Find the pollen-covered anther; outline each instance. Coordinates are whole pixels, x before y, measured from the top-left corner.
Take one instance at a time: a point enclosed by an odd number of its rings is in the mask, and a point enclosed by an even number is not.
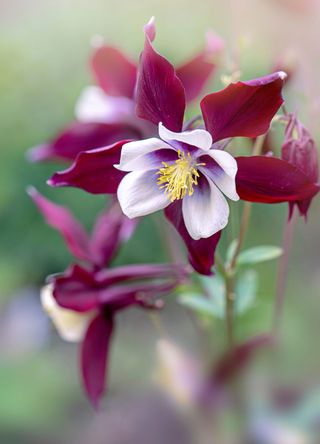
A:
[[[178,158],[173,164],[169,164],[166,162],[162,162],[163,167],[159,169],[158,173],[159,177],[157,183],[162,190],[163,188],[171,202],[183,198],[188,194],[190,197],[194,191],[194,186],[198,185],[199,174],[196,167],[206,165],[203,163],[196,163],[189,153],[181,152],[179,149],[178,154]]]

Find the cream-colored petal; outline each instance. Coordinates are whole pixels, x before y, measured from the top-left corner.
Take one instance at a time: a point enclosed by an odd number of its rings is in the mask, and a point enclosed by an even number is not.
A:
[[[55,300],[53,296],[53,287],[51,283],[42,288],[40,296],[43,309],[51,319],[61,338],[69,342],[80,342],[83,338],[89,324],[95,313],[95,311],[84,313],[80,313],[60,307]]]

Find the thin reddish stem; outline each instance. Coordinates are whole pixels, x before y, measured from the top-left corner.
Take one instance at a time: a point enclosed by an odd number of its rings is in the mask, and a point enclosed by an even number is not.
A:
[[[273,325],[272,329],[275,339],[278,335],[280,326],[283,316],[284,306],[286,292],[288,272],[288,268],[291,249],[294,231],[295,226],[297,218],[297,213],[294,209],[291,219],[285,224],[283,236],[283,240],[282,244],[283,254],[279,262],[276,291],[274,307],[273,320]]]

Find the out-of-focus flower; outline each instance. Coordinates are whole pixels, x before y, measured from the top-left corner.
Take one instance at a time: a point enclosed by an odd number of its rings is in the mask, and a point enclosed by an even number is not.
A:
[[[163,305],[154,299],[168,294],[183,280],[188,276],[188,270],[184,265],[170,264],[157,264],[153,265],[135,265],[118,267],[98,271],[88,270],[78,265],[73,265],[60,275],[54,275],[48,279],[49,284],[42,292],[42,303],[63,338],[70,341],[82,341],[80,355],[82,381],[86,392],[93,405],[97,408],[105,389],[105,378],[108,366],[109,349],[114,327],[114,319],[117,312],[132,306],[139,306],[146,309],[157,309]]]
[[[155,381],[177,405],[183,408],[192,408],[197,404],[204,388],[204,376],[198,361],[193,357],[189,355],[175,344],[166,340],[160,340],[157,345],[157,351],[159,364],[155,374]]]
[[[60,307],[55,300],[53,296],[53,284],[46,284],[41,290],[41,303],[44,310],[51,319],[62,339],[69,342],[80,342],[84,336],[87,328],[95,313],[94,311],[86,313],[80,313]]]
[[[63,237],[71,253],[78,259],[86,263],[86,268],[79,265],[72,265],[63,273],[48,278],[48,284],[41,291],[42,306],[52,320],[62,338],[71,342],[82,342],[81,351],[81,370],[84,387],[93,405],[97,407],[103,393],[109,347],[114,325],[114,316],[118,311],[134,305],[146,308],[161,308],[159,301],[154,302],[154,298],[170,292],[189,274],[185,265],[135,265],[104,269],[110,262],[121,242],[130,238],[138,220],[131,220],[124,216],[117,203],[113,203],[110,209],[102,213],[96,222],[90,238],[82,226],[67,209],[48,200],[31,187],[29,193],[48,224],[57,229]]]
[[[135,90],[138,68],[136,62],[115,47],[105,44],[101,40],[95,39],[93,53],[90,60],[91,69],[97,84],[96,86],[88,86],[81,94],[75,108],[76,121],[67,126],[61,133],[50,142],[37,146],[29,151],[28,156],[32,161],[39,161],[55,159],[66,160],[73,160],[82,151],[103,147],[124,139],[139,139],[152,136],[156,132],[156,128],[151,123],[137,117],[136,112]],[[193,101],[201,92],[210,78],[215,72],[219,56],[225,46],[222,39],[213,32],[208,32],[205,47],[186,62],[177,67],[177,74],[185,87],[187,102]],[[146,26],[155,37],[155,28],[153,17]]]
[[[48,224],[57,230],[62,236],[68,248],[75,258],[85,261],[89,265],[96,269],[102,268],[109,264],[121,244],[129,239],[133,233],[139,219],[129,219],[122,213],[118,203],[113,202],[110,207],[100,214],[95,223],[91,236],[89,236],[82,225],[74,217],[68,209],[52,202],[47,199],[33,188],[29,187],[28,192],[42,214]]]
[[[304,127],[295,114],[290,114],[286,117],[287,125],[285,132],[285,138],[282,147],[282,158],[293,165],[298,168],[300,172],[306,176],[307,180],[314,184],[315,190],[314,194],[289,203],[290,211],[290,216],[296,204],[301,214],[306,217],[312,200],[319,191],[320,190],[318,160],[318,154],[315,142],[308,130]]]
[[[220,357],[206,369],[202,367],[197,359],[176,345],[166,340],[159,341],[157,349],[159,360],[159,365],[156,374],[156,381],[165,391],[173,401],[183,408],[198,407],[211,409],[214,406],[218,407],[225,397],[227,386],[237,377],[242,373],[247,366],[251,363],[258,352],[272,344],[272,339],[270,335],[262,334],[254,337],[234,347],[234,349],[225,353]]]

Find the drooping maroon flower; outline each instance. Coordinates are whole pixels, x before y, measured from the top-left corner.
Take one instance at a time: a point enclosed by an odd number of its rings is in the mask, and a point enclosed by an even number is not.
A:
[[[282,158],[293,165],[298,168],[301,173],[305,175],[306,179],[312,183],[317,189],[315,194],[289,203],[290,215],[291,217],[295,204],[298,208],[301,215],[306,216],[312,200],[315,195],[320,190],[319,181],[318,153],[314,140],[309,132],[297,118],[296,114],[292,113],[286,117],[287,125],[285,132],[285,137],[281,152]]]
[[[79,152],[93,149],[109,145],[123,139],[141,139],[153,135],[157,129],[151,123],[141,119],[135,114],[135,89],[137,77],[137,63],[117,48],[98,41],[95,47],[89,63],[97,86],[87,86],[81,94],[75,109],[76,121],[67,126],[61,133],[50,142],[37,146],[29,151],[28,156],[32,161],[39,161],[57,159],[70,161],[75,159]],[[192,101],[200,94],[210,77],[215,71],[219,55],[224,48],[223,40],[211,31],[207,36],[205,48],[184,63],[177,67],[177,73],[186,90],[186,97],[188,102]],[[155,28],[153,17],[146,26],[155,37]]]
[[[95,223],[91,236],[88,235],[84,228],[74,217],[68,209],[60,205],[55,204],[47,199],[33,188],[29,187],[28,192],[42,214],[48,224],[57,230],[62,236],[69,250],[74,257],[84,262],[92,268],[96,270],[100,269],[109,264],[121,244],[128,240],[134,232],[138,219],[128,219],[122,212],[117,202],[113,202],[110,207],[99,215]]]
[[[82,341],[81,352],[81,371],[84,387],[92,404],[97,407],[104,390],[109,348],[114,326],[114,316],[118,311],[134,305],[149,309],[161,307],[158,302],[154,302],[154,298],[170,293],[180,281],[188,276],[187,266],[177,264],[133,265],[104,269],[109,264],[120,244],[128,239],[132,234],[137,222],[124,216],[116,202],[98,217],[90,237],[68,209],[49,201],[31,187],[28,192],[49,225],[58,230],[64,239],[68,248],[74,257],[84,262],[87,266],[72,265],[64,273],[52,276],[41,292],[42,306],[51,318],[62,338],[70,342]]]
[[[190,262],[199,273],[210,274],[214,259],[214,251],[220,237],[220,230],[227,224],[229,210],[222,193],[233,199],[240,198],[248,201],[269,203],[292,202],[312,196],[318,188],[295,166],[284,160],[259,156],[234,158],[223,150],[226,139],[240,136],[254,138],[266,132],[273,117],[283,102],[281,94],[285,73],[279,72],[249,81],[234,83],[222,90],[208,95],[200,102],[205,128],[183,131],[183,122],[186,103],[185,89],[173,66],[153,48],[152,41],[154,34],[151,27],[145,29],[146,33],[145,45],[140,62],[137,85],[137,116],[159,126],[159,138],[153,138],[138,142],[120,142],[111,146],[90,152],[81,153],[74,164],[66,171],[55,174],[48,184],[55,186],[75,186],[94,193],[115,192],[119,182],[118,197],[123,210],[129,217],[148,214],[161,208],[165,209],[166,216],[183,238],[188,249]],[[112,171],[110,159],[116,158],[117,170]]]
[[[147,309],[156,309],[161,307],[161,301],[155,299],[170,293],[179,283],[187,277],[188,272],[185,266],[174,264],[157,264],[153,265],[133,265],[107,269],[96,272],[88,270],[78,265],[72,265],[62,274],[53,276],[48,279],[49,284],[44,289],[42,296],[42,301],[44,308],[52,319],[62,337],[67,340],[75,342],[81,342],[80,357],[81,376],[86,393],[94,407],[98,408],[102,396],[105,390],[105,380],[108,367],[110,345],[114,329],[115,315],[121,310],[134,306],[138,306]]]

